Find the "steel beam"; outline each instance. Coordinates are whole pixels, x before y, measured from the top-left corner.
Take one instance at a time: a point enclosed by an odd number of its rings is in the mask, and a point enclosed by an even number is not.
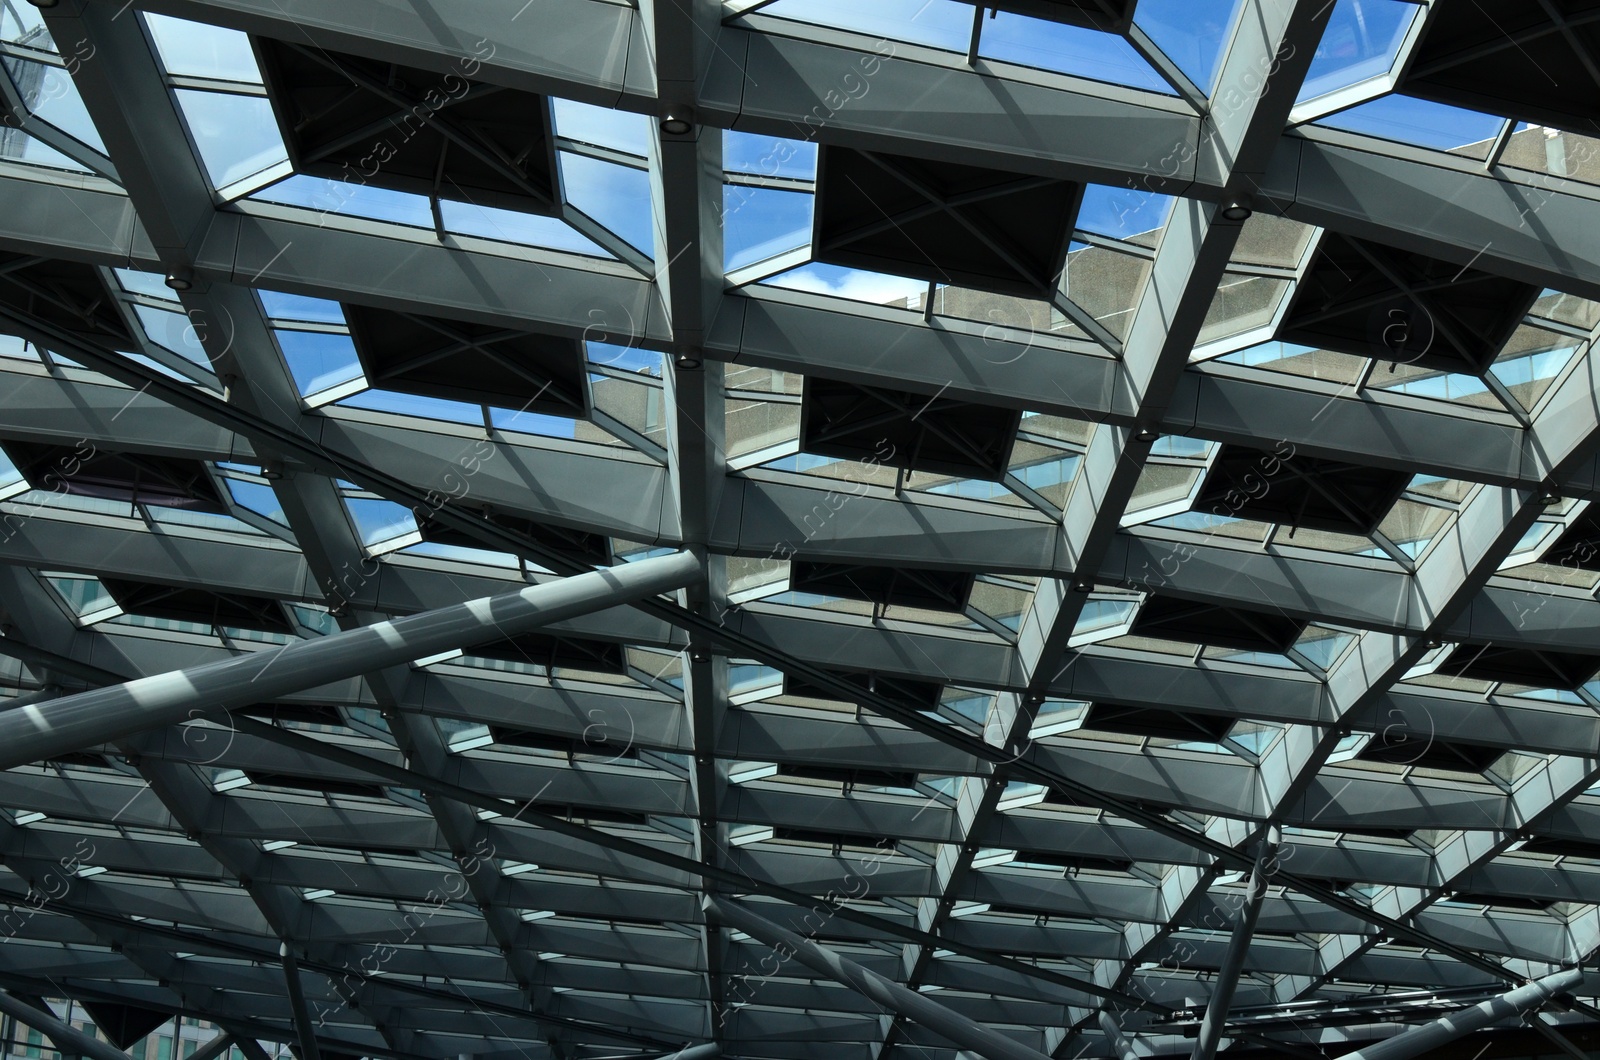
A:
[[[0,991],[0,1010],[17,1020],[38,1030],[50,1039],[63,1054],[75,1053],[90,1060],[129,1060],[129,1055],[90,1035],[85,1034],[51,1014],[26,1003],[4,991]]]
[[[320,1060],[320,1051],[317,1044],[314,1025],[307,1007],[296,960],[287,942],[280,945],[280,957],[301,1051],[301,1060]]]
[[[1570,969],[1537,980],[1477,1005],[1457,1011],[1430,1023],[1409,1029],[1396,1036],[1349,1054],[1347,1060],[1406,1060],[1503,1019],[1522,1014],[1543,1004],[1556,994],[1571,989],[1583,981],[1583,973],[1578,969]]]
[[[1045,1055],[977,1023],[909,989],[761,917],[737,901],[707,896],[703,905],[708,914],[774,948],[781,956],[794,958],[810,968],[853,989],[878,1004],[948,1038],[952,1042],[989,1060],[1046,1060]]]
[[[204,713],[231,709],[484,641],[503,637],[577,615],[684,587],[702,577],[702,561],[691,553],[675,553],[460,604],[183,671],[157,675],[23,709],[0,717],[0,770],[180,722]]]

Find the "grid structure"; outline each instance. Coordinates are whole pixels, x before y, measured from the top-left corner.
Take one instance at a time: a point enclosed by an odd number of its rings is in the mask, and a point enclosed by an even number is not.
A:
[[[736,1058],[948,1059],[972,1049],[729,923],[777,925],[1013,1045],[1055,1058],[1187,1054],[1212,997],[1223,1048],[1321,1056],[1590,961],[1600,943],[1600,401],[1591,344],[1600,321],[1599,17],[1564,0],[873,0],[56,0],[0,0],[0,600],[6,735],[92,689],[342,636],[390,619],[683,552],[699,558],[690,587],[347,675],[78,746],[0,771],[0,987],[145,1021],[200,1017],[244,1046],[285,1041],[302,1057],[643,1057],[710,1042]],[[1599,1016],[1585,983],[1526,1021],[1561,1042]]]

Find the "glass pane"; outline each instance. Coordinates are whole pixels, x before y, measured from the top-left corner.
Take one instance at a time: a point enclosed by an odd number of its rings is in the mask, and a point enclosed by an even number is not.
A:
[[[639,156],[647,156],[652,129],[649,119],[645,115],[610,109],[552,97],[551,104],[556,131],[560,136],[586,143],[618,150]]]
[[[175,93],[213,187],[224,188],[287,160],[287,154],[268,100],[257,97],[180,89]]]
[[[1419,16],[1420,6],[1398,0],[1338,0],[1320,40],[1299,96],[1301,100],[1310,99],[1388,72],[1413,19]]]
[[[648,256],[654,255],[654,229],[651,211],[650,178],[646,171],[567,152],[559,152],[562,185],[567,201]]]
[[[772,177],[790,177],[810,180],[815,178],[818,147],[815,143],[725,130],[723,134],[724,168],[728,171]]]
[[[1069,298],[1118,339],[1124,338],[1151,267],[1149,259],[1105,248],[1080,245],[1069,251],[1066,266],[1066,293]]]
[[[761,9],[760,14],[858,32],[892,41],[903,41],[965,53],[969,44],[974,12],[970,5],[949,0],[874,0],[870,3],[861,3],[856,0],[779,0]]]
[[[982,23],[979,55],[984,57],[1126,86],[1173,94],[1173,89],[1133,48],[1124,37],[1047,20],[991,10]]]
[[[1220,62],[1223,44],[1236,16],[1239,0],[1140,0],[1135,12],[1135,22],[1161,51],[1170,59],[1204,92],[1212,91]]]
[[[1391,94],[1319,119],[1317,124],[1478,159],[1486,159],[1502,125],[1502,118],[1396,94]]]
[[[1227,274],[1219,285],[1197,340],[1200,345],[1269,325],[1290,285],[1288,280],[1268,277]]]
[[[746,186],[725,185],[723,216],[724,253],[727,270],[731,271],[809,245],[812,233],[812,211],[814,200],[813,194]]]
[[[1554,128],[1519,123],[1500,158],[1501,165],[1592,183],[1600,183],[1600,139]]]
[[[97,151],[104,153],[104,144],[90,117],[70,74],[66,69],[8,57],[4,63],[26,108],[34,115]]]
[[[168,73],[181,76],[191,76],[260,84],[262,80],[247,33],[153,13],[146,13],[144,17],[161,59]]]
[[[275,334],[294,381],[303,396],[309,396],[361,377],[362,371],[354,346],[348,335],[285,330],[278,330]]]

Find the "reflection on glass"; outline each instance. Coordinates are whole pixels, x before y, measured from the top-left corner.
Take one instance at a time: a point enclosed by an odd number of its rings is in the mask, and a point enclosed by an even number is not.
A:
[[[411,510],[399,504],[385,500],[367,498],[345,497],[345,503],[363,545],[368,547],[416,533],[418,529],[415,518]]]
[[[1491,368],[1491,372],[1506,388],[1525,410],[1532,410],[1580,348],[1580,342],[1536,327],[1523,326],[1514,333]]]
[[[24,105],[30,113],[103,154],[104,144],[88,113],[71,75],[66,69],[19,59],[6,58],[5,67],[13,82]]]

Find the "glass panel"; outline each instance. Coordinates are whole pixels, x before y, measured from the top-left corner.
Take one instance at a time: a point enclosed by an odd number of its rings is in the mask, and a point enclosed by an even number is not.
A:
[[[345,180],[336,180],[295,174],[252,194],[250,198],[314,210],[321,214],[338,214],[431,229],[433,225],[432,212],[425,196],[388,190]]]
[[[1133,188],[1090,184],[1085,189],[1077,221],[1079,231],[1131,241],[1154,249],[1171,213],[1176,198]]]
[[[1143,290],[1151,268],[1149,259],[1100,247],[1077,244],[1068,254],[1066,266],[1066,293],[1069,298],[1118,339],[1125,338],[1137,301]]]
[[[446,231],[525,246],[543,247],[596,257],[613,258],[612,254],[592,241],[560,218],[445,199],[440,202],[441,220]]]
[[[1396,94],[1391,94],[1317,120],[1318,124],[1481,160],[1486,159],[1503,122],[1498,117]]]
[[[286,161],[288,157],[268,100],[257,97],[180,89],[175,94],[213,187],[220,190]]]
[[[643,157],[648,154],[652,128],[649,120],[645,115],[610,109],[553,97],[550,101],[556,131],[560,136],[596,146],[610,148]]]
[[[1406,364],[1387,365],[1381,363],[1374,370],[1367,383],[1368,389],[1383,390],[1458,403],[1474,407],[1503,410],[1505,406],[1488,388],[1480,377],[1461,374],[1450,374]]]
[[[333,387],[362,378],[362,370],[353,344],[348,335],[286,330],[274,331],[292,376],[302,396],[310,396]]]
[[[651,213],[650,177],[647,171],[568,152],[559,152],[562,187],[568,202],[648,256],[654,255],[654,228]]]
[[[1534,316],[1565,323],[1589,330],[1600,323],[1600,304],[1585,298],[1547,289],[1538,298],[1532,311]]]
[[[1141,89],[1172,94],[1173,90],[1122,36],[992,9],[982,23],[979,56]]]
[[[1524,409],[1532,409],[1576,353],[1580,345],[1573,340],[1536,327],[1526,326],[1518,328],[1490,370],[1496,379],[1503,383]]]
[[[974,13],[970,5],[949,0],[874,0],[870,4],[847,0],[778,0],[760,10],[762,14],[858,32],[882,38],[887,41],[903,41],[964,53],[969,45]]]
[[[773,177],[787,177],[811,180],[815,178],[818,148],[814,142],[796,140],[725,130],[723,134],[724,157],[723,164],[726,171]]]
[[[0,5],[0,40],[35,48],[44,51],[56,52],[56,47],[45,25],[40,10],[26,0],[4,0]]]
[[[725,185],[723,215],[724,250],[726,267],[729,271],[773,257],[783,252],[808,247],[812,233],[812,211],[814,200],[813,194],[745,186]]]
[[[262,80],[247,33],[153,13],[145,13],[144,18],[163,64],[169,74],[260,84]]]
[[[1500,158],[1500,163],[1505,166],[1591,183],[1600,183],[1600,139],[1554,128],[1518,123]]]
[[[71,75],[66,69],[18,59],[6,58],[5,65],[25,106],[32,114],[99,152],[104,153],[103,142],[87,111]]]
[[[764,279],[762,284],[874,304],[906,306],[913,298],[920,307],[927,288],[926,282],[902,277],[824,264],[813,263]]]
[[[1301,100],[1310,99],[1388,72],[1414,18],[1419,17],[1420,6],[1395,0],[1338,0],[1320,40],[1299,96]]]
[[[346,498],[345,502],[364,545],[370,546],[417,532],[417,524],[411,510],[390,501],[364,498]]]
[[[1288,280],[1258,276],[1247,276],[1229,273],[1220,283],[1196,341],[1201,345],[1270,325],[1290,284]]]
[[[16,129],[0,127],[0,158],[50,168],[84,173],[91,172],[88,168],[35,138]]]
[[[1342,384],[1353,384],[1358,380],[1367,363],[1367,358],[1275,341],[1270,342],[1225,355],[1216,359],[1221,363],[1245,365],[1306,378],[1331,381]]]
[[[1234,22],[1239,5],[1237,0],[1140,0],[1135,12],[1135,21],[1157,47],[1203,91],[1209,93],[1213,88],[1227,34]]]
[[[801,407],[797,404],[781,403],[730,398],[726,403],[726,449],[729,457],[738,457],[786,443],[797,443],[799,438]]]
[[[1283,217],[1257,212],[1244,222],[1239,240],[1232,256],[1233,261],[1248,264],[1289,268],[1297,266],[1317,229],[1311,226]]]

